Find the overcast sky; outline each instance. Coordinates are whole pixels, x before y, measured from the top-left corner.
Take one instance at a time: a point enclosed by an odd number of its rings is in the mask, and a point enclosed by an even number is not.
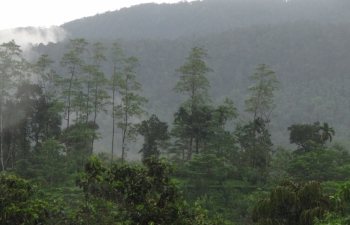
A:
[[[11,28],[32,26],[49,27],[53,25],[59,25],[82,17],[91,16],[108,11],[113,11],[125,7],[129,7],[133,5],[137,5],[143,3],[153,2],[158,3],[175,3],[182,0],[61,0],[57,1],[47,0],[1,0],[0,15],[0,29],[7,29]]]

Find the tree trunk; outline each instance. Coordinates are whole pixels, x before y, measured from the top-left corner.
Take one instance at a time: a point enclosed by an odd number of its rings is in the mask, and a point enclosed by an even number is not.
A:
[[[113,97],[112,104],[112,138],[111,155],[111,166],[113,162],[114,145],[114,141],[115,129],[115,116],[114,112],[115,102],[115,79],[113,79],[113,89],[112,93]]]
[[[3,149],[3,94],[4,94],[2,90],[2,93],[0,105],[0,115],[1,113],[0,118],[0,139],[1,143],[0,146],[0,154],[1,168],[3,172],[4,170],[4,161],[3,156],[4,158]]]
[[[187,158],[188,162],[191,158],[192,156],[192,151],[193,141],[193,137],[190,137],[189,147],[188,156],[188,160]]]

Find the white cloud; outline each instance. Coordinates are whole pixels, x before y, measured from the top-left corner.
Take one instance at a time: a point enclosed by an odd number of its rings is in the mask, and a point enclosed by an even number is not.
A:
[[[50,42],[55,42],[63,41],[67,36],[67,32],[63,28],[55,26],[51,26],[50,28],[42,28],[32,27],[12,29],[0,30],[0,44],[8,42],[14,40],[17,45],[20,45],[23,51],[27,51],[32,45],[36,45],[41,43],[46,44]]]

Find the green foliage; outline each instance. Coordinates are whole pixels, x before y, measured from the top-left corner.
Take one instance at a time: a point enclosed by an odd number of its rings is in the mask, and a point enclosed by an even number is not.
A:
[[[348,214],[349,212],[349,207],[348,203],[350,202],[350,182],[346,181],[348,182],[343,183],[338,186],[338,190],[332,195],[329,198],[331,205],[334,211],[329,213],[329,212],[324,214],[324,216],[321,220],[316,218],[315,219],[314,224],[317,225],[346,225],[350,224],[350,218]]]
[[[324,218],[322,219],[315,218],[314,221],[314,225],[346,225],[350,224],[350,218],[348,217],[342,217],[341,215],[334,213],[325,213]]]
[[[201,153],[210,154],[214,153],[219,157],[227,156],[232,158],[235,154],[235,142],[230,132],[225,129],[228,123],[238,116],[237,111],[233,104],[233,101],[226,98],[223,104],[220,105],[216,108],[206,104],[206,100],[209,96],[201,101],[197,102],[190,93],[190,99],[182,105],[174,115],[174,127],[171,132],[174,137],[178,138],[171,152],[176,154],[182,161],[182,163],[191,159],[193,153],[197,154]],[[208,93],[207,87],[203,87],[195,82],[193,82],[193,90],[189,92],[198,96],[205,97]],[[199,60],[201,64],[206,65],[203,61]],[[203,79],[205,79],[204,75],[200,75]],[[181,86],[181,82],[176,84]],[[202,89],[203,94],[199,89]]]
[[[142,154],[142,158],[145,159],[152,156],[152,155],[158,158],[161,154],[160,149],[161,151],[162,146],[164,146],[166,141],[170,139],[170,137],[168,131],[168,126],[165,122],[161,122],[156,115],[153,114],[148,120],[146,120],[142,121],[138,128],[138,132],[143,136],[144,136],[144,142],[143,147],[139,152],[143,153]]]
[[[22,56],[22,52],[19,45],[18,45],[12,40],[11,42],[0,44],[0,85],[0,118],[1,122],[0,127],[0,142],[2,143],[0,147],[0,158],[1,170],[4,171],[5,169],[4,150],[3,146],[4,138],[4,126],[2,122],[4,117],[4,110],[6,109],[4,106],[5,102],[11,97],[10,94],[17,82],[21,83],[24,79],[24,75],[26,63]]]
[[[345,119],[349,113],[349,80],[345,74],[349,69],[349,65],[341,59],[347,56],[348,42],[343,37],[345,31],[349,30],[349,24],[345,23],[335,24],[324,24],[309,20],[297,21],[300,11],[296,14],[288,14],[288,19],[293,18],[291,22],[277,24],[273,23],[251,27],[245,27],[204,36],[197,36],[195,41],[199,46],[204,45],[211,57],[209,66],[215,71],[208,79],[212,87],[210,91],[214,104],[219,104],[226,97],[233,99],[238,109],[242,112],[244,108],[244,100],[249,98],[246,88],[251,84],[247,77],[254,73],[254,69],[259,63],[264,62],[272,68],[278,70],[277,77],[281,84],[280,90],[276,93],[275,104],[279,106],[273,111],[277,116],[271,122],[273,138],[278,145],[285,145],[288,141],[286,127],[293,123],[300,124],[311,124],[316,120],[325,120],[336,129],[337,137],[342,137],[346,134],[349,121]],[[123,39],[118,40],[128,55],[136,55],[142,64],[137,70],[140,75],[138,79],[143,88],[143,96],[147,96],[149,103],[147,107],[149,111],[168,123],[172,122],[173,114],[183,101],[170,91],[179,77],[171,76],[172,72],[181,66],[184,62],[183,57],[193,45],[193,37],[184,37],[173,40],[151,39],[144,39],[139,36],[137,40]],[[320,2],[312,0],[316,4],[311,4],[300,1],[292,3],[275,2],[270,9],[274,9],[280,4],[288,10],[296,9],[294,4],[301,4],[303,8],[328,12],[337,9],[346,10],[337,4],[343,4],[344,0],[332,5],[328,0]],[[58,61],[62,54],[63,42],[46,46],[33,47],[40,54],[49,54],[51,58]],[[263,2],[250,3],[243,9],[253,15],[246,18],[255,18],[255,14],[249,10],[262,3],[266,11],[269,7]],[[230,4],[229,15],[233,16],[232,9],[237,10],[234,2],[224,1],[212,5]],[[112,41],[103,40],[104,46],[111,46]],[[106,124],[111,124],[107,118],[100,119]],[[112,73],[111,69],[103,68],[106,74]],[[109,132],[107,128],[102,137],[108,137]],[[105,32],[93,32],[102,36]],[[202,1],[195,5],[200,8]],[[89,32],[93,29],[89,23]],[[201,21],[202,25],[210,25]],[[62,69],[57,67],[59,74]],[[209,14],[204,9],[203,14]],[[173,30],[177,35],[179,30]],[[262,9],[256,10],[261,14]],[[221,15],[221,13],[216,13],[212,15]],[[314,41],[317,36],[319,41]],[[327,16],[323,13],[323,19]],[[106,32],[114,30],[106,29]],[[118,35],[122,35],[118,29]],[[228,22],[233,25],[237,23]],[[324,6],[329,3],[329,7]]]
[[[121,73],[116,73],[112,76],[116,76],[116,83],[114,83],[114,86],[120,95],[121,101],[111,110],[114,110],[113,115],[117,119],[116,126],[121,129],[122,135],[122,141],[121,145],[122,151],[121,159],[123,164],[125,157],[125,151],[128,149],[127,146],[128,143],[135,140],[137,135],[137,129],[136,124],[132,122],[132,119],[139,119],[148,112],[144,111],[144,106],[147,102],[147,99],[139,95],[138,92],[142,91],[141,84],[136,80],[136,76],[135,69],[139,64],[138,59],[134,57],[130,57],[123,59],[123,69]]]
[[[1,174],[0,181],[0,224],[6,225],[9,224],[46,224],[49,219],[48,203],[44,201],[37,199],[33,198],[34,191],[27,181],[19,178],[13,175],[6,175]]]
[[[33,71],[38,77],[38,84],[42,87],[46,98],[51,100],[52,99],[56,98],[58,97],[54,95],[57,93],[57,83],[59,79],[59,75],[52,68],[55,61],[49,58],[50,57],[46,54],[42,54],[37,61],[33,66]]]
[[[216,108],[212,109],[210,115],[209,120],[205,121],[205,122],[202,126],[205,143],[202,152],[205,153],[214,153],[218,157],[225,157],[235,164],[235,161],[239,158],[237,149],[236,145],[237,141],[229,130],[232,120],[238,116],[237,110],[234,106],[233,101],[226,98],[224,102]]]
[[[122,74],[122,70],[121,65],[123,64],[124,60],[124,53],[119,43],[117,42],[113,42],[111,49],[111,59],[113,70],[112,74],[109,79],[107,86],[108,89],[111,90],[111,99],[110,103],[112,108],[112,130],[111,157],[110,161],[112,165],[113,161],[114,155],[114,145],[116,120],[115,109],[117,103],[116,102],[116,92],[118,92],[119,88],[118,82],[120,78],[121,80]]]
[[[328,139],[331,143],[332,139],[332,136],[336,135],[335,134],[335,132],[333,128],[328,125],[328,123],[324,123],[322,124],[324,125],[319,127],[320,131],[322,131],[321,136],[323,143],[325,143]]]
[[[192,212],[186,202],[181,197],[179,190],[176,186],[176,182],[170,179],[169,176],[172,172],[174,168],[168,164],[153,157],[147,158],[143,161],[146,169],[138,166],[120,165],[115,164],[112,168],[107,168],[96,158],[92,158],[86,165],[86,173],[82,174],[76,183],[84,190],[87,201],[86,205],[89,205],[90,195],[95,202],[95,198],[99,198],[104,199],[109,202],[113,202],[117,208],[118,215],[115,222],[125,222],[133,224],[202,224],[202,220],[199,214],[201,210],[196,208]]]
[[[260,118],[269,123],[272,112],[276,106],[273,101],[274,95],[274,91],[278,90],[279,82],[277,79],[274,71],[270,69],[270,67],[263,63],[259,65],[256,69],[256,73],[248,77],[250,80],[258,82],[256,85],[248,88],[248,91],[250,91],[251,95],[249,99],[245,100],[246,111],[253,114],[253,120]]]
[[[58,138],[61,131],[61,117],[55,108],[56,104],[53,102],[49,102],[39,85],[27,82],[23,82],[17,85],[17,90],[11,99],[7,100],[4,106],[3,117],[3,142],[2,146],[4,155],[6,159],[5,164],[6,168],[13,168],[17,161],[24,158],[26,159],[30,158],[31,150],[38,150],[45,140],[52,138]]]
[[[251,167],[253,174],[251,181],[254,185],[259,180],[265,183],[267,182],[268,170],[271,158],[271,154],[273,144],[271,140],[271,135],[268,129],[272,113],[276,106],[274,102],[274,91],[278,90],[279,82],[276,77],[275,72],[270,69],[270,67],[263,63],[256,68],[256,72],[247,78],[252,81],[256,81],[258,83],[248,88],[251,95],[245,102],[246,107],[245,111],[252,114],[253,119],[244,125],[239,124],[236,128],[235,135],[237,138],[240,145],[245,165]],[[253,170],[259,169],[259,171],[255,171]]]
[[[297,146],[299,147],[297,148],[304,149],[300,151],[304,152],[308,150],[303,148],[308,141],[313,141],[317,143],[321,143],[322,139],[320,134],[319,133],[319,122],[316,122],[312,124],[293,124],[292,126],[288,127],[288,131],[290,131],[290,143],[299,145]]]
[[[202,47],[194,46],[186,59],[186,63],[176,70],[180,77],[173,90],[177,93],[181,93],[186,95],[190,98],[184,102],[175,115],[174,126],[172,133],[175,137],[180,138],[182,143],[187,142],[187,146],[182,146],[187,148],[187,160],[191,159],[193,153],[199,154],[199,146],[205,137],[204,127],[207,121],[210,120],[211,114],[211,107],[207,105],[211,100],[209,93],[209,82],[205,76],[205,74],[212,71],[203,60],[208,57],[206,50]],[[185,155],[183,151],[183,160]]]
[[[59,142],[53,139],[49,139],[44,141],[41,147],[37,148],[35,154],[31,154],[27,159],[21,159],[17,161],[12,171],[19,175],[23,178],[30,180],[38,184],[51,186],[66,183],[69,175],[73,170],[72,160],[67,159],[61,154],[63,147]],[[66,167],[62,168],[65,163]]]
[[[328,197],[324,196],[319,182],[313,181],[304,184],[294,183],[288,180],[285,180],[272,191],[270,197],[259,201],[256,205],[253,212],[253,221],[262,225],[267,224],[272,224],[270,225],[278,224],[301,225],[312,225],[315,217],[322,218],[324,212],[328,211],[330,208]]]
[[[260,118],[258,118],[251,122],[244,124],[238,124],[234,133],[236,137],[239,144],[239,150],[241,154],[242,161],[240,167],[244,168],[248,171],[253,171],[255,178],[250,181],[254,184],[256,184],[258,180],[266,184],[271,158],[272,146],[271,135],[267,127],[267,123]]]
[[[187,160],[191,159],[193,153],[198,154],[202,143],[210,137],[210,130],[209,132],[210,121],[212,121],[212,117],[213,109],[206,105],[201,105],[196,107],[196,108],[189,112],[185,107],[180,107],[178,111],[175,114],[174,124],[175,126],[172,131],[172,135],[183,140],[188,143],[186,147],[187,153],[186,151],[186,156]],[[194,146],[194,150],[192,150],[192,146]]]
[[[102,67],[102,63],[108,59],[103,55],[103,51],[106,49],[101,43],[97,42],[98,43],[94,43],[92,48],[93,52],[91,69],[90,74],[91,72],[91,79],[88,84],[88,102],[86,103],[87,107],[87,114],[85,120],[86,124],[88,123],[89,115],[89,105],[90,99],[92,105],[91,109],[93,113],[93,122],[96,123],[97,121],[97,115],[101,112],[107,113],[106,105],[109,103],[109,99],[110,97],[108,93],[105,89],[108,81],[105,77],[104,73],[100,71],[100,67]],[[93,150],[94,140],[96,139],[92,139],[90,149],[91,147],[90,154],[92,154]],[[90,89],[90,82],[91,84],[91,92]]]
[[[182,93],[189,96],[187,104],[191,111],[195,110],[200,104],[203,104],[211,100],[210,99],[208,88],[210,87],[209,82],[204,75],[209,72],[212,72],[212,69],[211,69],[205,65],[204,58],[208,57],[206,50],[202,47],[194,46],[186,59],[185,64],[175,71],[181,75],[173,90],[177,93]]]
[[[334,136],[335,132],[333,128],[328,125],[328,123],[323,123],[323,125],[320,125],[320,122],[317,121],[312,124],[293,124],[292,126],[288,127],[288,131],[290,131],[290,143],[298,145],[298,149],[296,153],[300,154],[308,152],[306,145],[308,141],[313,141],[313,142],[325,144],[327,140],[332,141],[332,136]]]
[[[271,161],[271,165],[269,177],[269,184],[275,184],[277,185],[280,181],[289,177],[289,175],[286,170],[286,168],[288,168],[291,161],[293,157],[292,152],[291,150],[283,148],[282,146],[277,146],[273,151],[273,155]]]
[[[229,165],[225,163],[225,159],[221,158],[217,158],[215,154],[200,154],[194,156],[188,163],[186,166],[186,171],[187,175],[186,175],[189,179],[189,184],[194,184],[196,189],[203,189],[204,193],[206,188],[210,185],[216,185],[221,183],[228,175],[231,169]]]
[[[87,144],[98,138],[97,131],[99,128],[98,124],[94,123],[94,121],[88,121],[87,123],[83,122],[78,122],[63,130],[61,138],[62,138],[61,143],[65,145],[65,152],[70,156],[75,159],[77,171],[82,171],[77,168],[82,169],[88,156],[91,152],[91,146]]]
[[[349,125],[349,80],[346,74],[350,67],[346,60],[349,43],[344,36],[349,29],[349,23],[325,25],[311,21],[294,21],[299,15],[285,13],[303,5],[309,18],[315,18],[315,12],[331,2],[311,0],[301,1],[231,1],[207,0],[195,2],[175,4],[173,10],[190,10],[192,16],[160,21],[157,16],[167,11],[154,13],[156,20],[144,20],[144,13],[132,13],[134,19],[124,19],[129,12],[136,12],[143,7],[169,9],[174,6],[164,5],[147,5],[123,10],[121,21],[130,21],[136,28],[138,20],[142,21],[142,29],[132,29],[123,23],[133,35],[144,32],[137,40],[120,40],[120,45],[109,40],[90,45],[83,39],[70,40],[64,53],[63,43],[33,46],[42,55],[32,68],[27,68],[19,55],[14,54],[14,61],[1,60],[7,46],[18,50],[14,42],[2,44],[0,51],[0,73],[5,93],[1,103],[1,154],[2,166],[40,186],[40,192],[34,196],[51,203],[46,208],[51,211],[50,224],[96,224],[133,223],[139,219],[148,222],[160,214],[176,220],[156,204],[163,202],[166,209],[173,206],[181,213],[175,213],[182,224],[226,224],[228,219],[238,224],[250,224],[254,204],[266,195],[265,190],[283,178],[328,181],[322,185],[327,194],[333,191],[337,181],[345,181],[350,175],[349,157],[345,148],[337,146],[326,148],[328,141],[333,141],[334,129],[327,123],[311,123],[324,117],[337,128],[337,137],[346,135]],[[131,143],[140,132],[146,138],[142,151],[144,159],[153,154],[159,156],[161,142],[152,137],[159,136],[166,139],[165,123],[153,119],[163,127],[155,132],[146,132],[151,124],[136,126],[137,122],[143,119],[138,113],[144,115],[146,102],[140,95],[142,83],[143,95],[150,99],[146,109],[168,123],[176,111],[173,133],[174,143],[167,155],[171,161],[181,164],[179,171],[171,175],[180,179],[181,189],[189,203],[184,203],[179,189],[175,189],[179,200],[160,200],[161,195],[172,190],[172,185],[162,180],[163,189],[156,184],[157,176],[150,177],[146,166],[115,166],[121,170],[108,168],[104,172],[86,175],[87,189],[83,193],[69,186],[75,171],[81,171],[98,135],[96,128],[100,127],[101,137],[109,137],[111,126],[117,125],[121,130],[122,162],[125,158],[124,151],[129,148],[136,152],[142,143],[138,142],[133,150]],[[210,24],[215,24],[215,33],[227,25],[241,26],[258,20],[262,23],[273,21],[267,25],[247,27],[204,36],[185,37],[174,40],[141,39],[149,34],[156,35],[156,29],[147,29],[147,22],[168,29],[167,35],[173,37],[191,30],[191,34],[211,32]],[[245,98],[246,109],[254,118],[235,127],[230,123],[237,115],[236,107],[243,112]],[[282,147],[273,147],[272,140],[281,145],[288,141],[286,126],[292,123],[290,142],[299,145],[294,154]],[[343,16],[329,13],[337,7],[348,8],[344,1],[339,1],[322,11],[322,17],[335,19]],[[319,223],[346,222],[346,214],[329,214]],[[283,88],[277,93],[277,78],[266,64],[261,64],[252,77],[254,66],[263,61],[278,69],[278,77]],[[112,46],[112,67],[107,68],[102,46]],[[211,67],[217,72],[207,79],[204,75],[212,71],[204,62],[207,57],[207,49],[211,56]],[[174,91],[190,96],[184,101],[174,97],[170,89],[176,84]],[[294,18],[292,23],[274,24],[275,18]],[[107,108],[106,84],[112,92],[112,104]],[[186,21],[186,27],[179,23],[184,30],[176,30],[170,25],[181,20]],[[309,224],[313,215],[322,212],[311,209],[304,215]],[[67,120],[67,127],[61,135],[61,117]],[[26,73],[33,73],[32,83],[24,82]],[[196,45],[185,60],[182,59],[194,41]],[[111,121],[107,116],[97,116],[101,111],[113,113]],[[122,47],[139,58],[125,57]],[[97,23],[85,17],[91,31]],[[276,107],[277,119],[270,122],[272,110]],[[94,148],[106,149],[104,139]],[[136,73],[138,82],[127,85]],[[104,74],[111,74],[108,85],[104,78]],[[338,205],[344,208],[341,202],[342,196],[337,196]],[[272,16],[277,12],[284,15],[280,17]],[[175,69],[179,76],[170,76]],[[96,171],[102,170],[95,161]],[[113,163],[113,143],[110,158]],[[118,35],[125,35],[121,28]],[[110,35],[115,29],[107,29]],[[199,20],[198,15],[207,15]],[[101,36],[105,32],[94,32]],[[15,75],[6,80],[8,74]],[[255,82],[251,87],[248,80]],[[250,12],[243,16],[245,9]],[[51,68],[56,69],[61,78]],[[223,19],[222,23],[213,22]],[[62,102],[56,100],[59,95]],[[105,154],[103,160],[109,160]]]
[[[307,141],[304,148],[307,153],[305,153],[302,155],[294,155],[293,159],[290,161],[289,165],[286,170],[291,177],[302,179],[306,181],[314,180],[323,181],[327,181],[336,180],[340,181],[345,179],[350,176],[349,172],[349,156],[347,152],[340,152],[333,149],[326,148],[322,145],[311,141]]]

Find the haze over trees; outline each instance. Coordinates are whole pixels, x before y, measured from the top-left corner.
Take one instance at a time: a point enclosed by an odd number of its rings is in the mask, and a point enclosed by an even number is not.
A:
[[[74,21],[61,26],[70,32],[70,38],[62,42],[36,45],[31,49],[30,58],[26,58],[15,40],[0,44],[0,224],[255,224],[334,224],[347,222],[350,168],[349,141],[350,84],[348,56],[350,27],[349,16],[350,5],[347,1],[313,0],[269,1],[247,0],[206,0],[173,4],[145,4]]]
[[[310,20],[325,23],[337,23],[349,20],[349,2],[344,0],[333,1],[329,0],[291,0],[287,1],[281,0],[267,0],[263,1],[257,0],[205,0],[203,1],[180,2],[176,4],[159,4],[149,3],[116,11],[103,13],[92,17],[88,17],[66,23],[61,26],[75,37],[106,38],[110,39],[119,38],[131,39],[148,38],[161,38],[174,39],[187,36],[196,35],[204,35],[221,32],[226,30],[257,25],[271,25],[302,20]],[[113,23],[113,27],[108,26]]]

